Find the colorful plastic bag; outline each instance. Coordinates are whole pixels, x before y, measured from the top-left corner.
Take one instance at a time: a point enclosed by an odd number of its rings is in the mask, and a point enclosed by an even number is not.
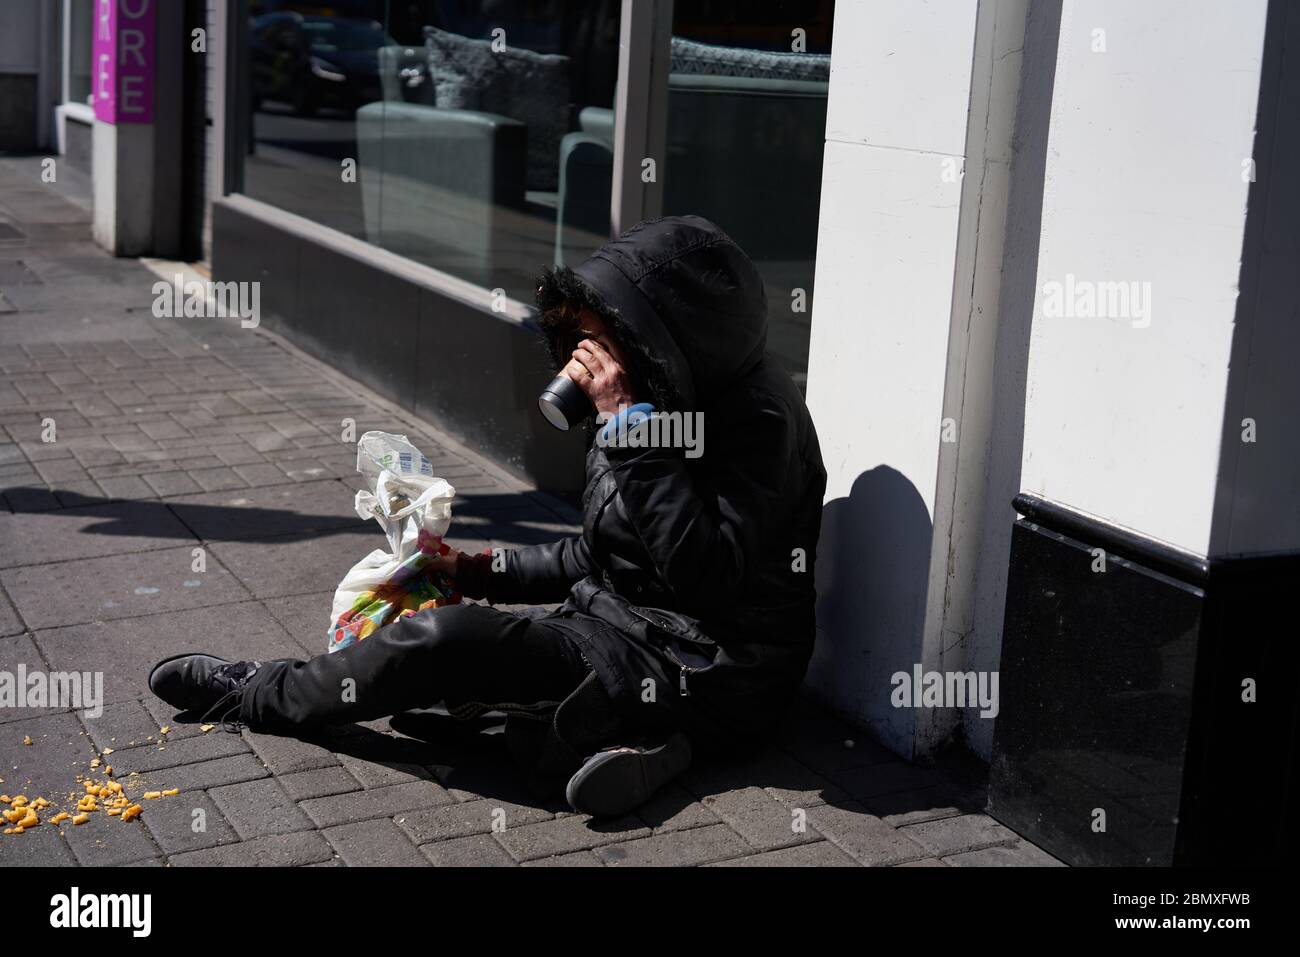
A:
[[[358,442],[357,471],[369,479],[374,491],[358,491],[353,505],[360,517],[376,519],[388,538],[389,551],[375,550],[351,568],[337,587],[332,606],[327,650],[333,652],[357,642],[402,615],[409,615],[426,608],[458,603],[461,596],[448,576],[427,569],[432,556],[451,552],[442,540],[450,523],[450,504],[456,492],[446,480],[434,477],[428,459],[403,436],[374,431],[365,433]]]

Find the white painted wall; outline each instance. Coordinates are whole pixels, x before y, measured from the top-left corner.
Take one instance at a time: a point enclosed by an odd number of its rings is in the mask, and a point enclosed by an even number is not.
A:
[[[1266,0],[1222,4],[1212,0],[1065,0],[1050,131],[1029,370],[1022,471],[1023,489],[1201,556],[1209,551],[1247,196],[1241,163],[1251,156]],[[1065,279],[1069,273],[1079,280],[1150,283],[1150,325],[1137,319],[1051,318],[1044,316],[1044,284]],[[1095,30],[1104,30],[1105,52],[1094,52]]]
[[[837,4],[820,213],[815,305],[810,345],[808,403],[816,422],[828,473],[827,506],[818,558],[818,642],[807,680],[810,688],[837,711],[874,729],[894,750],[911,755],[917,713],[890,707],[890,675],[921,661],[953,284],[962,176],[944,178],[944,161],[959,170],[963,162],[977,3],[973,0],[922,3],[908,0]]]

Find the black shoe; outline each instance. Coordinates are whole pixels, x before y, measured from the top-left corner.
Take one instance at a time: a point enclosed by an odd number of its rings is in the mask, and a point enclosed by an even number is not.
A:
[[[656,747],[623,747],[604,750],[592,756],[570,779],[566,788],[566,797],[573,810],[597,817],[621,816],[641,805],[657,790],[689,767],[691,759],[690,742],[682,733],[676,733]]]
[[[237,719],[245,686],[262,665],[256,661],[229,662],[213,656],[200,654],[185,654],[165,659],[154,666],[148,678],[149,687],[159,698],[181,711],[191,712],[200,716],[200,720],[214,720],[221,723],[226,730],[237,732],[241,726]]]

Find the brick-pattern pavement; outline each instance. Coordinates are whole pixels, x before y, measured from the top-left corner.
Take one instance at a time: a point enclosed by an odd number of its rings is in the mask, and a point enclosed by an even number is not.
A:
[[[231,658],[321,654],[332,590],[346,569],[383,539],[353,512],[355,450],[343,426],[407,433],[458,490],[451,539],[467,551],[551,540],[574,529],[575,510],[526,486],[472,451],[265,333],[217,320],[160,320],[150,314],[155,275],[138,262],[112,259],[90,244],[86,210],[43,187],[33,161],[0,160],[0,218],[21,232],[0,249],[0,669],[103,671],[105,710],[93,719],[73,710],[0,708],[0,792],[64,796],[98,755],[132,791],[178,787],[181,795],[151,802],[133,823],[95,814],[87,825],[0,836],[0,864],[629,866],[636,865],[1039,865],[1056,861],[979,812],[981,793],[933,770],[909,766],[843,723],[801,701],[773,749],[740,765],[693,768],[633,815],[596,822],[523,792],[494,736],[429,743],[397,735],[385,720],[341,729],[308,741],[182,725],[144,687],[148,666],[165,655],[201,648]]]

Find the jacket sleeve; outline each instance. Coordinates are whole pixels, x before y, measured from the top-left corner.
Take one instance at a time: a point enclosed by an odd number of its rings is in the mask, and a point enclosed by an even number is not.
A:
[[[489,550],[478,556],[463,556],[458,560],[456,577],[458,586],[467,597],[486,600],[493,604],[542,604],[565,600],[573,584],[590,574],[591,562],[585,545],[579,536],[552,543],[512,549],[498,549],[495,553],[505,560],[496,562],[501,571],[493,571],[494,552]]]
[[[783,403],[774,397],[758,400],[737,423],[722,425],[722,434],[705,435],[700,455],[716,458],[700,479],[690,473],[683,450],[674,448],[610,446],[605,449],[627,515],[637,531],[660,576],[679,603],[678,610],[700,617],[731,606],[738,600],[762,542],[763,530],[769,522],[780,520],[782,484],[794,452],[795,436],[792,418]]]

